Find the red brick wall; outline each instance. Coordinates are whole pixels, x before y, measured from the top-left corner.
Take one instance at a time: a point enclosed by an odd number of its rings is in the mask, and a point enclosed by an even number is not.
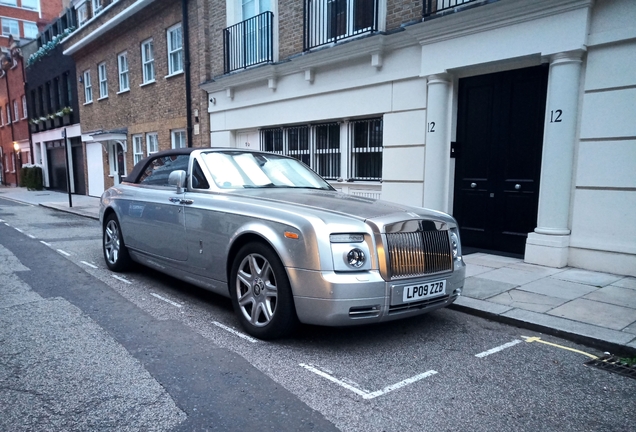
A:
[[[0,5],[0,16],[16,19],[19,23],[20,35],[23,36],[23,21],[29,21],[37,24],[39,29],[41,30],[54,19],[58,17],[63,8],[62,0],[40,0],[40,4],[42,15],[41,19],[38,12],[30,9],[24,9],[20,7],[22,3],[21,0],[17,0],[17,7],[4,5]],[[0,35],[0,46],[8,47],[8,37]]]
[[[175,24],[182,23],[182,13],[181,2],[170,0],[161,0],[153,3],[97,40],[73,55],[78,76],[83,76],[84,71],[90,70],[93,93],[93,102],[85,105],[84,83],[77,82],[79,98],[82,133],[103,130],[128,129],[126,160],[127,171],[130,172],[133,166],[132,134],[143,134],[145,151],[145,133],[154,132],[158,133],[159,150],[171,149],[171,129],[187,129],[187,116],[184,72],[167,78],[168,68],[166,30]],[[209,146],[207,106],[207,95],[198,88],[199,84],[207,79],[208,62],[203,62],[199,54],[205,50],[204,45],[198,38],[206,33],[205,14],[207,6],[205,0],[190,0],[189,5],[189,23],[191,62],[192,120],[195,125],[194,111],[199,110],[199,135],[193,135],[193,146]],[[155,66],[155,83],[142,85],[141,42],[153,38]],[[105,13],[97,20],[78,30],[64,45],[65,49],[73,45],[127,6],[132,0],[124,0]],[[124,51],[128,53],[130,91],[118,94],[119,89],[117,55]],[[108,82],[108,98],[99,100],[98,64],[106,62]],[[110,171],[105,157],[105,186],[109,187],[114,182],[108,175]]]

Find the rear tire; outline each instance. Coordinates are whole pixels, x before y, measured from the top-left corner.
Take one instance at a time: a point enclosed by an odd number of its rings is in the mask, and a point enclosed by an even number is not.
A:
[[[123,272],[129,269],[132,263],[130,256],[124,242],[120,224],[116,216],[113,212],[105,220],[103,231],[103,253],[106,264],[110,270],[117,272]]]
[[[240,249],[233,263],[229,282],[231,299],[236,314],[246,332],[255,337],[262,339],[272,339],[284,337],[292,333],[298,324],[298,320],[289,281],[283,265],[274,251],[269,247],[260,243],[250,243]]]

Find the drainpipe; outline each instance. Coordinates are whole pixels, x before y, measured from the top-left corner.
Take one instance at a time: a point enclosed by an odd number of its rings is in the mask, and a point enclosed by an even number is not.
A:
[[[190,59],[189,36],[188,11],[188,0],[182,0],[182,21],[183,37],[184,59],[185,84],[186,102],[186,106],[187,128],[186,132],[187,140],[187,147],[193,147],[193,140],[192,109],[191,82]]]

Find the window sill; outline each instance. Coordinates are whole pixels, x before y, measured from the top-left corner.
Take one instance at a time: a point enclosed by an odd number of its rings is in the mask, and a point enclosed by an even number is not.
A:
[[[103,100],[108,99],[108,95],[101,97],[97,99],[98,102]]]
[[[129,87],[128,89],[122,90],[116,93],[117,95],[126,94],[124,93],[129,93],[130,91]]]
[[[89,105],[93,103],[92,99],[91,101],[87,102],[86,102],[82,105],[86,106]]]
[[[176,76],[183,75],[185,71],[181,70],[165,76],[164,79],[168,79]]]
[[[156,82],[156,80],[153,80],[140,84],[140,87],[149,86],[147,85],[155,84]]]

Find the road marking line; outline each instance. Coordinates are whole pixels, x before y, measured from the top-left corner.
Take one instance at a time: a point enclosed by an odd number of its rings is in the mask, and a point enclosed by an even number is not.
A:
[[[255,343],[259,342],[259,340],[251,337],[240,332],[232,328],[218,322],[214,321],[211,323],[233,334],[250,342]]]
[[[318,369],[310,365],[301,363],[300,366],[326,379],[339,385],[344,388],[349,390],[363,397],[363,399],[372,399],[381,396],[390,392],[438,373],[437,371],[431,370],[404,380],[392,385],[385,387],[384,389],[373,392],[369,392],[361,390]]]
[[[27,234],[27,236],[33,239],[35,239],[37,238],[33,235],[29,234]]]
[[[0,219],[0,223],[6,222],[2,219]]]
[[[58,252],[68,257],[69,256],[71,256],[71,254],[60,249],[57,249]]]
[[[92,264],[85,261],[80,261],[81,263],[94,269],[97,269],[98,267]]]
[[[10,227],[9,223],[4,222],[6,223],[4,223],[5,225]]]
[[[549,342],[541,340],[539,337],[534,337],[520,336],[525,339],[525,341],[529,343],[536,342],[542,343],[547,345],[559,348],[580,354],[584,355],[593,359],[598,359],[598,357],[594,355],[575,349],[556,344]]]
[[[48,243],[44,241],[40,241],[41,243],[49,247],[51,247],[51,244]]]
[[[14,227],[15,230],[21,233],[24,233],[24,231],[16,227]]]
[[[128,284],[132,284],[132,282],[122,277],[115,275],[110,275],[114,278],[121,281],[126,283]]]
[[[151,295],[172,305],[180,308],[184,306],[180,304],[166,298],[154,293],[150,293]]]
[[[502,345],[483,352],[475,355],[475,357],[482,358],[492,354],[496,353],[505,349],[513,346],[522,342],[521,340],[515,340],[508,343]]]

